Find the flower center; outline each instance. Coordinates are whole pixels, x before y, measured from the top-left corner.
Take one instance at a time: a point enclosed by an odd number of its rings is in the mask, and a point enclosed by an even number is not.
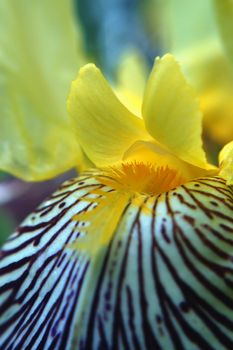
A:
[[[83,201],[91,204],[87,209],[73,216],[73,219],[82,224],[79,227],[79,231],[84,234],[74,243],[73,247],[78,250],[87,252],[90,257],[95,255],[100,246],[106,246],[112,238],[113,234],[117,228],[122,217],[126,207],[130,202],[131,208],[135,207],[137,211],[140,206],[142,213],[151,215],[151,210],[146,206],[142,207],[145,197],[149,195],[154,196],[172,189],[186,182],[177,171],[167,167],[159,167],[155,168],[152,164],[140,162],[127,162],[118,166],[114,166],[102,169],[95,177],[98,182],[99,187],[95,188],[90,191],[91,197],[85,195]],[[103,185],[107,186],[105,189]]]
[[[156,167],[149,163],[137,162],[131,162],[127,163],[123,163],[119,166],[115,166],[103,169],[103,173],[99,179],[102,183],[115,189],[146,194],[152,195],[156,195],[161,193],[166,192],[182,184],[185,182],[183,178],[177,170],[171,169],[167,166],[163,167]]]

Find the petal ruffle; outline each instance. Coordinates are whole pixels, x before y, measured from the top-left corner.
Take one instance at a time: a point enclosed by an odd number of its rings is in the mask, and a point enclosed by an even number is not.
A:
[[[58,2],[51,0],[33,1],[29,2],[24,0],[15,1],[9,0],[3,0],[0,4],[0,101],[1,108],[0,129],[0,158],[1,168],[17,176],[27,180],[41,180],[52,177],[77,164],[81,153],[74,137],[71,133],[71,129],[66,114],[66,98],[70,82],[77,68],[77,64],[82,64],[82,60],[77,61],[77,38],[70,7],[72,2],[63,0]],[[81,57],[81,49],[78,53]]]
[[[157,58],[153,69],[146,86],[142,112],[146,127],[149,133],[159,142],[175,155],[185,161],[196,166],[205,168],[207,167],[205,154],[202,147],[201,132],[201,114],[198,103],[191,89],[186,82],[177,63],[174,59],[172,55],[168,54],[161,59]]]
[[[68,110],[72,120],[78,141],[91,161],[97,166],[105,166],[121,160],[124,153],[135,141],[141,138],[149,138],[144,128],[143,121],[134,115],[126,108],[122,105],[113,92],[98,68],[93,64],[88,64],[81,69],[77,78],[72,84],[70,94],[68,100]]]

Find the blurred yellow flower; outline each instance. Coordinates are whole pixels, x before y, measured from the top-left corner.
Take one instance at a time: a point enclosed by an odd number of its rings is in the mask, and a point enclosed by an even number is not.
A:
[[[81,158],[81,151],[74,136],[70,131],[70,123],[66,113],[65,103],[68,92],[70,82],[79,67],[83,64],[85,59],[83,53],[80,36],[73,17],[71,5],[71,0],[63,0],[59,1],[51,0],[32,1],[22,0],[1,0],[0,5],[0,101],[1,108],[0,125],[0,161],[2,169],[26,180],[42,180],[53,177],[59,172],[63,172],[72,167],[74,163],[78,163],[77,158]]]

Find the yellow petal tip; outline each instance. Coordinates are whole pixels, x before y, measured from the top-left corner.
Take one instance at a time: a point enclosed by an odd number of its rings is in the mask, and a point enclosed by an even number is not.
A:
[[[98,71],[99,71],[99,70],[94,63],[89,63],[80,68],[78,76],[82,76],[91,72],[94,70],[95,72]]]
[[[233,184],[233,141],[231,141],[231,142],[225,145],[221,151],[219,155],[219,167],[220,165],[219,175],[225,179],[227,185],[232,186]]]
[[[174,56],[170,53],[167,53],[162,56],[163,57],[157,56],[155,59],[155,61],[159,61],[159,60],[163,61],[168,60],[176,61]]]

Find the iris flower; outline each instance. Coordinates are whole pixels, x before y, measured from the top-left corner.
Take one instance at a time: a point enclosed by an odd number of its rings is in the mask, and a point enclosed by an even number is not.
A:
[[[57,128],[56,121],[44,118],[44,129],[48,134],[48,139],[37,129],[25,128],[15,150],[15,159],[10,153],[0,156],[10,160],[8,170],[28,179],[46,178],[82,163],[87,168],[77,178],[67,181],[32,213],[10,237],[0,251],[0,349],[9,349],[229,349],[233,348],[233,295],[232,270],[233,192],[232,187],[233,143],[227,144],[220,153],[218,168],[208,163],[201,142],[201,112],[195,94],[185,80],[178,64],[172,55],[168,54],[157,59],[145,87],[141,115],[137,116],[121,103],[98,68],[92,64],[85,65],[79,72],[77,79],[72,83],[67,103],[69,118],[66,122],[69,127],[60,129],[58,149],[63,151],[51,165],[50,153],[55,154],[54,143],[49,138]],[[23,131],[17,123],[12,130],[5,130],[4,143],[13,132]],[[21,160],[20,155],[23,149],[23,154],[41,155],[35,161],[34,157]],[[32,114],[27,123],[32,127],[38,120]],[[39,148],[33,147],[36,134],[36,144],[40,146],[40,139],[45,142]],[[69,146],[72,139],[78,146],[72,150]],[[49,164],[54,173],[47,171]],[[39,159],[42,167],[36,168]]]

